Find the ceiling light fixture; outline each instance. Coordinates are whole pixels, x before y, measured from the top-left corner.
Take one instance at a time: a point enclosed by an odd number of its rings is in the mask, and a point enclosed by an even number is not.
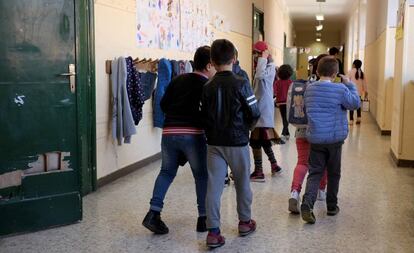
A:
[[[317,43],[318,42],[321,42],[321,38],[316,38]]]
[[[317,14],[316,16],[316,20],[319,21],[324,21],[324,15],[322,14]]]
[[[323,26],[324,25],[320,24],[316,26],[316,31],[322,31],[323,30]]]

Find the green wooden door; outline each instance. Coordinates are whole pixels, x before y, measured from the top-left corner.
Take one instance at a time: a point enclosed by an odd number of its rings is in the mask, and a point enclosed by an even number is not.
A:
[[[77,49],[76,9],[75,0],[0,0],[0,235],[41,229],[47,227],[70,223],[80,220],[82,216],[82,201],[80,191],[80,173],[78,157],[78,135],[77,86],[81,84],[76,83]]]

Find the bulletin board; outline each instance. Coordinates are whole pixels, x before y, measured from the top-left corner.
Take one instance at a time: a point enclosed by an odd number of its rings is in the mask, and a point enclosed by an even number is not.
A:
[[[145,48],[154,48],[179,50],[187,52],[191,52],[200,46],[210,44],[211,40],[211,35],[209,29],[209,2],[202,0],[137,0],[137,19],[136,36],[138,47]]]

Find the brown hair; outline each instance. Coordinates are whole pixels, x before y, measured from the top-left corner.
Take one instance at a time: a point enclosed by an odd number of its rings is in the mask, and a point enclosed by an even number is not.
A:
[[[317,72],[320,77],[324,76],[325,77],[330,77],[336,75],[339,71],[339,64],[336,58],[335,58],[331,56],[326,56],[328,57],[324,57],[319,61],[318,65]]]
[[[232,63],[235,57],[235,50],[236,50],[233,44],[229,40],[223,39],[219,39],[214,41],[211,47],[211,60],[217,65],[228,65]]]
[[[315,59],[313,63],[312,74],[318,75],[317,74],[317,70],[319,61],[324,57],[328,56],[328,54],[322,54],[320,55]]]

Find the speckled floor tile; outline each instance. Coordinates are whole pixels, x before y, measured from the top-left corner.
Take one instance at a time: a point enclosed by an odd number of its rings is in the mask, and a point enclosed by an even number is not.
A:
[[[287,208],[291,180],[296,159],[294,139],[290,140],[286,145],[274,147],[275,153],[284,171],[279,177],[270,178],[270,165],[265,168],[267,183],[252,183],[254,194],[253,213],[258,225],[257,232],[246,238],[237,237],[237,221],[235,195],[235,190],[233,186],[226,188],[222,200],[222,231],[226,239],[226,245],[214,251],[219,252],[408,252],[414,252],[414,169],[398,168],[394,165],[389,155],[390,145],[390,138],[380,136],[374,121],[364,114],[364,121],[361,127],[352,127],[349,138],[343,148],[343,171],[339,196],[341,211],[337,217],[327,217],[324,203],[318,202],[315,208],[317,223],[313,225],[305,225],[299,217],[289,214]],[[167,196],[163,217],[170,229],[170,234],[156,237],[140,225],[147,210],[155,178],[159,170],[160,162],[156,162],[91,194],[84,198],[84,219],[80,223],[33,233],[4,238],[0,239],[0,253],[19,252],[154,252],[205,252],[205,233],[195,233],[196,219],[195,192],[193,178],[188,167],[181,168]]]

